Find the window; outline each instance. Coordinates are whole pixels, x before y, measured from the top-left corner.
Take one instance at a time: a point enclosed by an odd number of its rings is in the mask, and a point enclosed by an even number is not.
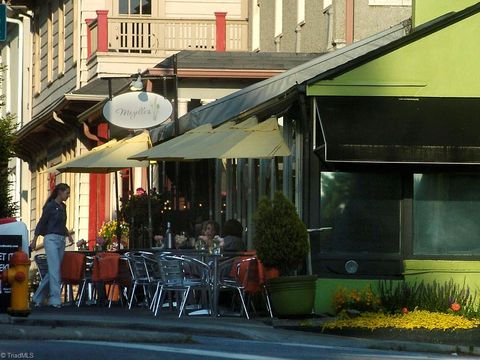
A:
[[[325,254],[353,254],[357,255],[382,254],[398,254],[400,250],[400,203],[402,195],[402,177],[398,174],[330,172],[322,172],[321,181],[320,226],[327,229],[320,234],[320,245],[318,251]]]
[[[282,25],[283,17],[283,0],[276,0],[275,3],[275,13],[274,32],[274,36],[277,37],[281,36],[283,31]]]
[[[65,7],[64,0],[59,0],[58,7],[58,75],[63,75],[65,71]]]
[[[53,14],[51,1],[48,1],[47,6],[47,48],[47,82],[50,83],[52,82],[53,72]]]
[[[124,15],[152,15],[152,0],[119,0],[118,7],[119,5],[119,14]]]
[[[297,0],[297,25],[300,24],[304,24],[305,22],[305,0]]]
[[[73,47],[73,63],[77,63],[76,62],[78,58],[79,46],[79,15],[78,11],[79,9],[78,4],[78,0],[72,0],[73,10],[73,43],[72,41]]]
[[[37,15],[34,20],[34,36],[33,40],[34,44],[33,73],[33,91],[34,95],[40,93],[41,89],[41,53],[40,55],[41,49],[41,32],[39,23],[40,21]],[[36,14],[39,14],[39,9],[37,9]]]
[[[480,174],[462,174],[446,173],[444,174],[414,174],[414,204],[413,208],[414,230],[414,255],[480,255],[480,222],[477,217],[480,212]]]

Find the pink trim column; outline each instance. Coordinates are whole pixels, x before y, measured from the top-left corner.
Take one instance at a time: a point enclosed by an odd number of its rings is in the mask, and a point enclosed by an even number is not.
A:
[[[98,28],[97,33],[97,51],[100,52],[108,52],[108,17],[107,19],[108,10],[96,10],[97,18],[97,24]]]
[[[92,49],[91,42],[92,44],[91,37],[91,30],[90,26],[94,19],[85,19],[85,21],[87,25],[87,58],[91,56],[92,50]]]
[[[354,39],[354,0],[346,0],[346,35],[345,40],[347,45],[353,43]]]
[[[215,12],[216,22],[216,51],[223,52],[226,50],[226,16],[227,12]]]

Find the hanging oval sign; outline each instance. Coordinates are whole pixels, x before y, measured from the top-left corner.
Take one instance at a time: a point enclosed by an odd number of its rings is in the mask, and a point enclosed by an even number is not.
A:
[[[158,94],[147,92],[132,92],[123,94],[114,97],[105,104],[103,108],[103,113],[106,119],[111,123],[122,128],[135,129],[144,129],[154,127],[166,122],[170,117],[173,111],[172,104],[162,96]]]

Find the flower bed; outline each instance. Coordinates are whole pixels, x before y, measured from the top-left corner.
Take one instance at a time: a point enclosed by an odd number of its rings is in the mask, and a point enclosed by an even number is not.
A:
[[[465,317],[453,314],[431,312],[422,310],[417,310],[404,314],[362,313],[357,317],[349,318],[338,318],[324,324],[323,329],[333,329],[356,328],[372,330],[389,328],[402,329],[452,330],[469,329],[475,329],[480,327],[480,320],[476,319],[469,319]]]

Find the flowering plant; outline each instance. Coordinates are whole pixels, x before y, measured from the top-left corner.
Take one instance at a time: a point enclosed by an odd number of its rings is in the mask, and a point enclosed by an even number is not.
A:
[[[118,245],[117,236],[117,220],[113,220],[103,224],[98,233],[97,241],[97,245],[104,249],[108,249],[115,250]],[[123,246],[124,248],[128,246],[129,232],[129,228],[127,223],[121,220],[119,223],[121,238],[121,247]]]
[[[379,310],[381,302],[379,297],[372,291],[371,287],[367,285],[366,287],[361,290],[354,289],[348,290],[345,288],[341,287],[335,292],[333,300],[336,312],[339,313],[345,310],[367,311],[370,312]]]

